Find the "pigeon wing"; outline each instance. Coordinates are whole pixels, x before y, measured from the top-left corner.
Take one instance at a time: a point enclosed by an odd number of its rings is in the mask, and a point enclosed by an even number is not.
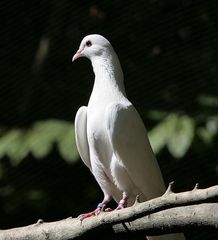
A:
[[[87,167],[92,171],[91,166],[90,158],[89,147],[87,137],[87,107],[83,106],[81,107],[80,107],[76,114],[75,121],[75,132],[76,142],[77,148],[81,158]]]
[[[142,121],[138,113],[132,104],[128,102],[127,104],[114,103],[108,106],[106,115],[107,121],[107,129],[110,140],[114,153],[119,161],[121,161],[126,169],[131,179],[142,193],[145,195],[147,200],[155,197],[159,196],[164,193],[165,188],[162,176],[156,159],[152,150],[148,139],[146,130]]]

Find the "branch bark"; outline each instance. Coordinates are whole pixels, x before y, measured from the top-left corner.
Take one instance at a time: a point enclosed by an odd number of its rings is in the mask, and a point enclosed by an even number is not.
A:
[[[119,211],[115,211],[107,213],[103,213],[98,216],[86,219],[82,222],[74,218],[70,218],[55,222],[46,223],[40,220],[35,224],[24,227],[0,231],[0,239],[3,240],[34,240],[32,239],[46,240],[50,239],[55,240],[84,239],[90,239],[97,238],[100,232],[104,232],[104,239],[117,239],[121,237],[130,237],[138,235],[156,235],[184,231],[195,228],[204,228],[218,230],[218,185],[205,189],[198,189],[197,185],[192,191],[177,193],[172,193],[172,184],[170,184],[166,192],[163,196],[141,203],[137,200],[133,206]]]

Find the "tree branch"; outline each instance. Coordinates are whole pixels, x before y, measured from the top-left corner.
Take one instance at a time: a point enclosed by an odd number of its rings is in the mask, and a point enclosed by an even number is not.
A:
[[[154,235],[184,231],[190,229],[202,227],[200,228],[218,229],[218,205],[217,201],[218,197],[218,185],[205,189],[198,189],[197,185],[192,191],[177,193],[172,193],[172,184],[170,184],[165,194],[162,196],[143,203],[136,202],[133,206],[119,211],[115,211],[107,213],[103,213],[98,216],[86,219],[82,222],[74,218],[70,218],[56,222],[44,223],[41,219],[35,224],[24,227],[0,231],[0,239],[3,240],[34,240],[32,239],[46,240],[50,239],[55,240],[82,239],[92,239],[97,237],[100,231],[104,231],[104,239],[132,236],[131,233],[135,235]]]

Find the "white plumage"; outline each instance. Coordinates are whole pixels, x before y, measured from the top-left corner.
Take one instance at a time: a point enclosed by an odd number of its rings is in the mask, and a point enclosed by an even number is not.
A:
[[[79,109],[76,115],[75,122],[75,129],[77,148],[82,159],[94,176],[101,188],[104,194],[104,199],[95,211],[82,215],[82,219],[98,213],[113,197],[118,204],[118,208],[125,207],[128,198],[128,205],[132,204],[139,193],[140,199],[144,201],[157,197],[163,194],[165,190],[163,179],[156,159],[151,148],[144,125],[138,113],[130,101],[127,99],[123,79],[123,74],[119,60],[109,41],[100,35],[94,34],[87,36],[83,39],[77,52],[72,59],[74,60],[82,56],[89,58],[91,61],[95,75],[95,79],[94,86],[89,100],[88,107],[84,106]],[[149,239],[184,239],[181,234],[156,237],[152,237]]]

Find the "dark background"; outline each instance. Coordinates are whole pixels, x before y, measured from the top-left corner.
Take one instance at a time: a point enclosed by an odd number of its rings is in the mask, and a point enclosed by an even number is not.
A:
[[[218,116],[217,112],[218,100],[218,2],[214,0],[208,1],[197,1],[185,0],[181,1],[165,0],[130,1],[114,0],[92,1],[50,0],[16,1],[10,0],[0,2],[0,27],[1,31],[0,44],[0,159],[0,227],[2,229],[31,224],[41,217],[46,221],[52,221],[77,215],[82,212],[92,210],[103,197],[98,186],[88,170],[79,159],[73,140],[73,122],[77,109],[88,102],[94,79],[90,62],[86,59],[79,60],[72,64],[71,60],[84,36],[93,33],[99,33],[109,39],[118,54],[124,71],[127,94],[140,113],[153,139],[154,149],[157,155],[166,183],[175,179],[175,191],[191,190],[197,181],[201,187],[208,187],[217,184],[218,171],[217,150]],[[201,231],[186,232],[187,239],[215,239],[218,234]],[[52,133],[58,129],[65,129],[66,135],[60,130],[56,135]],[[30,138],[35,140],[30,145]]]

